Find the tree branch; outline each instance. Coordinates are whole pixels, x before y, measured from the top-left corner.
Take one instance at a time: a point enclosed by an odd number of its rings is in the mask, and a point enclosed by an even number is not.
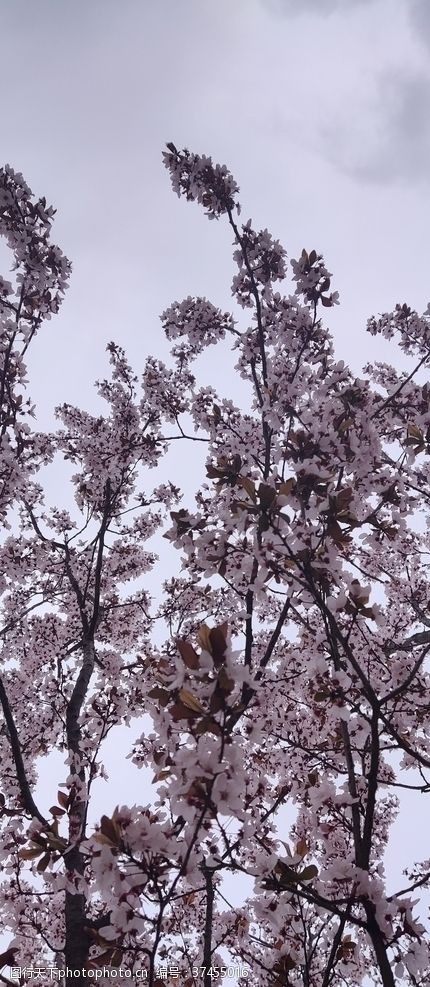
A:
[[[25,809],[31,816],[36,818],[46,827],[47,821],[38,808],[34,801],[27,777],[18,734],[13,714],[9,702],[5,687],[2,679],[0,677],[0,700],[2,707],[8,732],[8,736],[16,771],[17,778],[23,803]]]

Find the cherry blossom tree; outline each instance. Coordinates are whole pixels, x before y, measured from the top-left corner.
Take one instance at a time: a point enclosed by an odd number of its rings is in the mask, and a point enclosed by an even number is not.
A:
[[[168,980],[189,987],[230,981],[264,987],[353,987],[370,981],[384,986],[429,984],[429,938],[421,921],[430,879],[430,860],[411,860],[401,888],[387,890],[384,858],[405,788],[423,797],[430,788],[428,558],[430,418],[429,389],[419,373],[430,361],[430,313],[420,316],[405,304],[367,323],[367,331],[395,341],[412,365],[402,372],[380,362],[366,365],[360,378],[335,357],[324,315],[339,300],[321,254],[311,249],[289,263],[284,248],[269,232],[240,221],[239,189],[227,168],[169,143],[163,158],[175,192],[230,226],[234,245],[232,295],[239,308],[236,320],[204,298],[189,297],[168,307],[160,320],[172,350],[170,367],[151,357],[137,377],[118,344],[108,344],[112,376],[97,385],[107,411],[98,417],[66,404],[57,410],[58,432],[42,435],[32,428],[24,356],[43,321],[59,309],[71,266],[49,239],[53,210],[34,198],[21,176],[6,168],[0,174],[0,224],[16,261],[16,285],[0,280],[1,353],[2,669],[1,797],[2,923],[10,937],[0,982],[62,979],[67,985],[122,978],[156,987]],[[143,715],[145,726],[131,753],[135,765],[152,769],[153,782],[102,817],[95,828],[87,823],[95,778],[106,777],[102,744],[110,731]],[[172,441],[204,449],[206,466],[193,503],[186,505],[163,471],[163,456]],[[200,353],[216,344],[249,390],[243,406],[198,379]],[[74,512],[46,507],[36,473],[53,459],[73,463]],[[64,752],[68,772],[53,806],[36,804],[37,762],[53,750]],[[156,557],[146,544],[157,532],[167,538],[182,568],[156,591]],[[232,887],[244,887],[241,907],[230,902]]]

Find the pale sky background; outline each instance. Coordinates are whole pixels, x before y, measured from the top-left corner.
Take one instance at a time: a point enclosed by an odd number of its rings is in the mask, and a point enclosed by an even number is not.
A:
[[[123,345],[137,372],[147,354],[168,355],[157,316],[173,301],[189,294],[203,294],[222,307],[230,306],[231,234],[223,223],[208,223],[201,210],[175,198],[160,156],[166,140],[208,155],[229,166],[240,186],[244,220],[251,216],[258,227],[268,227],[294,258],[305,247],[323,252],[342,304],[329,314],[339,357],[351,362],[357,374],[365,361],[387,355],[398,363],[390,348],[363,333],[367,317],[404,301],[421,311],[430,299],[430,0],[73,0],[0,0],[1,160],[22,172],[33,191],[57,207],[53,238],[73,261],[73,277],[60,315],[44,327],[29,356],[30,392],[37,405],[41,427],[51,427],[53,407],[64,400],[95,409],[93,381],[108,373],[105,345],[111,338]],[[408,859],[412,826],[416,857],[429,855],[422,801],[410,798],[410,810],[396,826],[396,839],[388,860],[392,891]],[[235,383],[211,352],[206,382],[234,395]],[[50,477],[50,494],[60,504],[68,497],[60,473]],[[130,776],[121,768],[123,788],[113,801],[145,801],[145,796],[127,791]],[[172,458],[182,487],[189,483],[180,453]],[[8,256],[0,243],[1,266]],[[109,792],[104,808],[113,808]]]

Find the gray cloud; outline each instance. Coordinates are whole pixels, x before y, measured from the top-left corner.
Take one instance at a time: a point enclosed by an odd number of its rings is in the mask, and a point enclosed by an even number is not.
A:
[[[378,4],[382,0],[260,0],[261,4],[268,11],[274,14],[286,16],[298,16],[316,15],[323,16],[335,13],[347,15],[359,8]],[[430,5],[429,0],[396,0],[403,6],[410,20],[411,26],[420,41],[430,46]]]
[[[356,178],[382,184],[390,182],[430,181],[430,76],[425,74],[387,70],[378,78],[378,87],[372,113],[365,115],[363,119],[338,121],[322,132],[322,139],[327,157],[345,172]]]
[[[430,76],[423,74],[411,75],[387,74],[381,79],[380,100],[380,143],[378,151],[363,168],[363,175],[384,181],[388,179],[408,181],[412,178],[429,181],[430,175]]]
[[[430,6],[427,0],[410,0],[409,4],[407,8],[410,16],[411,25],[416,32],[418,39],[425,44],[430,45]]]
[[[349,106],[339,100],[337,108],[326,103],[322,117],[315,131],[315,146],[331,164],[344,173],[358,180],[378,184],[416,181],[428,183],[430,176],[430,74],[427,67],[430,44],[430,0],[260,0],[261,5],[272,15],[288,18],[307,17],[309,25],[329,16],[333,25],[354,14],[362,26],[354,40],[355,57],[362,65],[363,73],[354,92],[349,92]],[[338,51],[337,70],[342,72],[352,54],[349,46]],[[366,48],[374,51],[374,62],[366,60]],[[368,42],[361,31],[367,17]],[[399,43],[400,31],[403,35],[403,44]]]
[[[322,16],[336,12],[343,13],[347,13],[354,8],[367,5],[375,2],[375,0],[260,0],[265,8],[271,12],[280,15],[293,15],[298,16],[310,14],[316,14]]]

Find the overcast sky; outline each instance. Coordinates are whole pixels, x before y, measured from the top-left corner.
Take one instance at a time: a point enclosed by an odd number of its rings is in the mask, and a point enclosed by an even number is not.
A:
[[[364,333],[365,318],[405,300],[420,311],[430,299],[430,4],[429,0],[76,0],[2,0],[0,48],[2,111],[0,158],[21,171],[33,190],[58,208],[54,237],[74,263],[73,279],[61,315],[44,327],[30,357],[31,395],[36,399],[42,425],[51,425],[53,407],[63,400],[94,407],[93,380],[107,374],[106,343],[112,338],[124,346],[137,371],[147,353],[166,354],[157,317],[170,302],[189,294],[206,294],[215,304],[229,305],[232,269],[229,230],[221,223],[208,223],[201,210],[175,198],[160,156],[166,140],[205,153],[230,166],[240,186],[244,218],[273,231],[294,258],[304,247],[323,251],[342,305],[330,314],[340,357],[351,360],[358,373],[363,362],[387,350]],[[211,356],[212,385],[222,387],[226,372]],[[402,871],[401,844],[398,840],[392,873]],[[0,243],[0,260],[8,259]]]
[[[230,233],[223,224],[209,224],[201,211],[173,196],[160,154],[168,139],[228,163],[240,185],[244,213],[282,239],[291,257],[304,247],[323,250],[343,305],[331,316],[341,357],[350,357],[359,369],[364,349],[376,344],[362,334],[367,316],[406,299],[419,309],[427,304],[430,154],[430,3],[426,0],[164,0],[76,0],[72,5],[54,0],[3,0],[1,7],[0,74],[2,86],[1,157],[23,172],[31,187],[58,208],[54,234],[74,263],[73,281],[62,314],[44,330],[32,355],[32,391],[46,420],[53,405],[64,399],[90,400],[92,381],[106,370],[105,344],[111,337],[124,344],[137,369],[147,351],[163,351],[158,316],[170,301],[191,293],[206,293],[215,303],[230,303]]]

